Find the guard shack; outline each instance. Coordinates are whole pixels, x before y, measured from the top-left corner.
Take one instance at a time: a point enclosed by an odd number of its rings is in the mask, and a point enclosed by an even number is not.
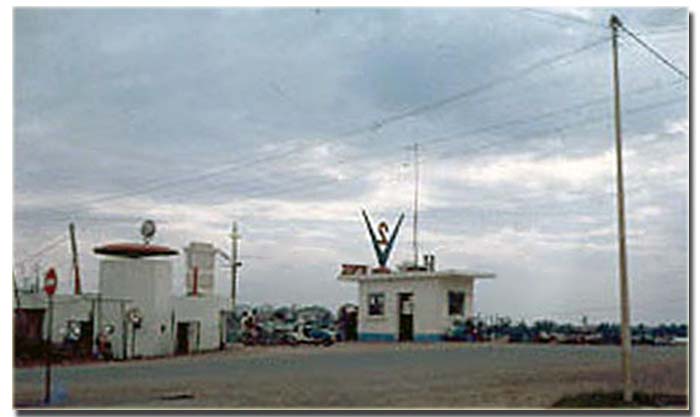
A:
[[[395,271],[383,271],[371,270],[363,265],[345,265],[338,279],[342,281],[359,283],[359,294],[358,337],[360,341],[438,341],[442,339],[452,322],[456,320],[463,320],[473,316],[474,280],[484,278],[495,278],[495,274],[483,272],[455,270],[436,271],[429,268],[401,268]]]
[[[417,248],[414,258],[414,262],[405,263],[394,269],[388,267],[388,261],[405,215],[400,214],[392,232],[387,223],[382,220],[375,231],[367,211],[361,210],[377,260],[378,266],[371,268],[367,265],[357,264],[343,264],[339,277],[340,281],[357,282],[359,287],[358,340],[363,341],[438,341],[443,339],[451,324],[457,320],[465,320],[473,316],[474,286],[475,279],[496,278],[494,273],[448,269],[438,272],[435,267],[435,256],[431,254],[424,255],[422,266],[418,261]]]

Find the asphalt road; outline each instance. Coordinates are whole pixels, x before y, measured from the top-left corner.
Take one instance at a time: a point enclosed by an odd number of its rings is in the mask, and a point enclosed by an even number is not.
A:
[[[241,348],[186,357],[59,367],[54,367],[54,407],[164,408],[392,408],[547,407],[563,395],[585,391],[620,389],[620,364],[619,349],[613,346],[438,344],[343,344],[328,348],[307,346],[303,347]],[[687,347],[642,347],[634,348],[634,375],[637,386],[647,391],[683,394],[687,391]],[[43,368],[27,368],[14,370],[14,395],[16,406],[37,406],[43,397]]]

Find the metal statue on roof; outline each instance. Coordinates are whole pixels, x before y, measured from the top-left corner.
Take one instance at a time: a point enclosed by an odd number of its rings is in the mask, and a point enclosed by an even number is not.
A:
[[[402,212],[389,238],[386,237],[389,232],[389,225],[384,221],[380,222],[377,228],[377,234],[375,231],[365,210],[361,211],[368,229],[373,245],[379,266],[385,268],[402,222],[404,218],[404,214]]]

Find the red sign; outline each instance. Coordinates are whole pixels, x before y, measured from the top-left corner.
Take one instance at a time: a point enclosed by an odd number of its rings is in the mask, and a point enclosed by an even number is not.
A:
[[[351,264],[342,264],[341,266],[342,270],[341,275],[366,275],[368,269],[367,265]]]
[[[44,290],[47,295],[51,296],[55,293],[57,286],[57,276],[54,268],[50,268],[47,273],[45,277]]]
[[[371,272],[373,273],[371,274],[387,274],[391,273],[391,270],[388,268],[383,266],[379,266],[379,267],[372,268]]]

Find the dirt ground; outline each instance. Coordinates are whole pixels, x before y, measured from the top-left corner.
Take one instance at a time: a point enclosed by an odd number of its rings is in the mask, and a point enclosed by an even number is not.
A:
[[[615,346],[589,346],[512,344],[506,345],[447,343],[423,344],[365,344],[353,343],[324,347],[239,347],[225,351],[192,356],[116,363],[89,364],[54,368],[54,407],[123,408],[499,408],[547,408],[564,395],[600,390],[617,390],[621,389],[619,348]],[[688,385],[687,346],[662,347],[640,346],[633,349],[635,389],[670,394],[686,394]],[[14,398],[17,407],[37,407],[43,397],[43,368],[23,368],[14,371]]]

